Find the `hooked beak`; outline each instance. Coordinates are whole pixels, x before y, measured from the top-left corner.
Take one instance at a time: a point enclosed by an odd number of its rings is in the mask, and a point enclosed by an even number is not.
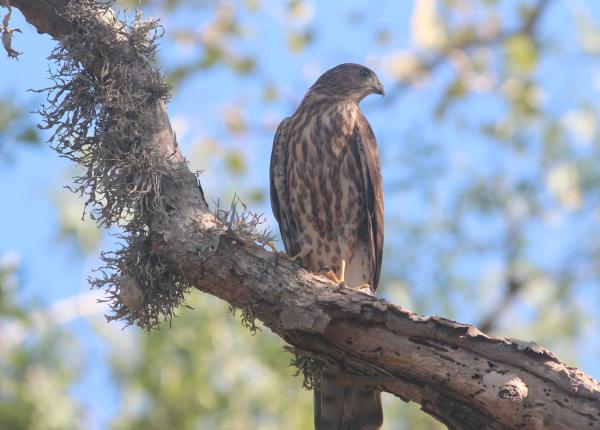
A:
[[[382,84],[380,82],[376,82],[378,83],[374,85],[373,84],[372,89],[375,94],[378,94],[384,96],[385,94],[384,88]]]

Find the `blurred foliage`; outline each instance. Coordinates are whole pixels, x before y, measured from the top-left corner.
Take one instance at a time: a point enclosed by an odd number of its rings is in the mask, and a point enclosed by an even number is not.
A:
[[[83,421],[84,410],[79,403],[69,395],[70,386],[76,381],[79,374],[80,363],[73,359],[77,353],[77,344],[71,335],[48,322],[38,307],[20,304],[17,297],[20,284],[19,269],[20,261],[16,255],[4,254],[0,256],[0,347],[0,428],[10,430],[64,430],[84,428]]]
[[[42,142],[33,118],[29,113],[27,108],[15,101],[13,96],[4,95],[0,97],[0,165],[5,164],[14,158],[14,153],[17,149],[17,145],[38,145]]]
[[[379,140],[386,194],[386,246],[381,294],[411,309],[477,323],[496,335],[534,339],[575,365],[598,354],[600,224],[600,128],[598,122],[600,80],[596,64],[600,50],[599,18],[582,2],[559,2],[548,0],[415,0],[408,27],[387,19],[373,26],[371,8],[342,8],[336,17],[373,42],[368,57],[387,85],[385,102],[369,105],[369,116]],[[314,22],[321,4],[305,0],[274,2],[263,0],[207,1],[121,0],[119,5],[143,7],[145,13],[159,15],[168,28],[163,67],[177,97],[202,100],[202,114],[218,123],[211,128],[197,125],[209,121],[193,110],[172,116],[179,141],[191,143],[186,149],[191,165],[207,170],[201,177],[208,200],[228,201],[236,191],[248,204],[268,208],[267,167],[271,138],[278,121],[293,110],[306,88],[306,81],[294,86],[267,69],[257,30],[269,27],[268,36],[281,41],[289,53],[277,61],[282,64],[304,55],[307,64],[316,56],[325,63],[331,52],[317,49],[327,29]],[[180,429],[311,428],[311,394],[302,390],[279,339],[265,331],[252,337],[217,299],[193,294],[190,300],[193,310],[184,309],[171,327],[145,336],[135,331],[130,344],[111,343],[111,365],[121,397],[120,408],[109,424],[116,429]],[[72,362],[58,360],[69,341],[62,330],[51,329],[17,344],[1,356],[0,428],[36,428],[33,422],[51,408],[65,412],[60,418],[77,424],[82,412],[65,394],[77,376]],[[102,238],[92,224],[80,224],[81,206],[76,200],[54,192],[61,237],[75,239],[80,252],[94,252]],[[423,430],[442,428],[413,405],[385,396],[386,428]],[[0,155],[19,136],[31,133],[18,104],[0,101]],[[0,298],[0,324],[28,328],[31,309],[14,302],[15,291],[3,288]],[[243,91],[226,96],[214,102],[209,99],[215,72],[243,83]],[[41,368],[48,388],[43,399],[35,397],[25,374],[37,375]],[[415,126],[401,129],[396,115],[411,115]],[[208,82],[199,95],[188,95],[191,82]],[[563,27],[557,30],[555,13],[561,14]]]
[[[206,297],[194,291],[187,302],[194,308],[182,310],[181,316],[173,321],[173,326],[138,338],[134,355],[113,355],[113,361],[117,380],[122,381],[123,399],[119,416],[114,425],[114,429],[217,429],[228,430],[298,428],[309,428],[312,421],[312,394],[302,389],[300,379],[293,379],[294,369],[289,367],[291,356],[282,349],[283,341],[270,333],[261,332],[259,337],[252,337],[249,331],[241,328],[238,320],[229,316],[227,304],[213,297]]]
[[[556,53],[590,50],[543,36],[543,19],[556,2],[542,0],[522,2],[420,0],[416,4],[411,23],[413,48],[387,57],[387,70],[399,83],[391,96],[405,95],[411,85],[440,88],[441,98],[433,107],[439,127],[452,127],[465,142],[461,145],[434,143],[435,160],[444,170],[425,195],[429,173],[402,184],[402,193],[411,194],[410,187],[425,196],[423,204],[429,208],[422,219],[398,220],[399,226],[389,250],[400,263],[387,275],[407,281],[418,309],[424,312],[441,312],[456,319],[468,313],[474,321],[485,321],[486,327],[554,344],[567,343],[560,348],[569,351],[583,319],[591,318],[591,309],[582,309],[578,299],[598,278],[597,247],[594,240],[598,235],[597,203],[598,175],[593,167],[600,157],[596,95],[590,93],[567,99],[559,111],[547,98],[565,96],[551,87],[540,65],[544,60],[554,68],[561,65]],[[596,32],[586,11],[575,7],[577,20],[587,24],[570,28],[580,40],[591,40],[588,34]],[[426,152],[411,145],[402,156],[423,156]],[[435,276],[423,277],[421,269],[431,273],[435,267]],[[413,246],[394,246],[400,243],[419,244],[416,251]],[[499,299],[504,313],[495,312]],[[552,246],[543,245],[550,240],[554,241]],[[556,312],[539,312],[551,308]]]
[[[57,189],[52,187],[49,191],[53,203],[56,209],[58,222],[56,239],[60,242],[66,242],[72,245],[75,251],[74,256],[83,256],[92,254],[97,252],[103,237],[103,232],[90,216],[84,213],[84,198],[72,192],[68,189],[62,188]],[[73,168],[68,170],[61,180],[61,183],[68,183],[76,174]]]

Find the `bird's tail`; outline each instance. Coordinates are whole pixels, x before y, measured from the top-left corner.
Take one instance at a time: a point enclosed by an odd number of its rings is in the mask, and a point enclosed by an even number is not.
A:
[[[335,374],[324,369],[321,373],[321,383],[319,388],[314,390],[314,410],[315,430],[378,430],[382,426],[383,418],[381,399],[381,393],[377,391],[341,385],[336,382]]]

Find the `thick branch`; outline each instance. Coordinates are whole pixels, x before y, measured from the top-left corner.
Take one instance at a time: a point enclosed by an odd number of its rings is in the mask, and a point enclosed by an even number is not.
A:
[[[196,178],[188,169],[175,141],[164,105],[158,99],[150,109],[143,109],[145,124],[153,124],[145,143],[153,153],[160,154],[171,168],[161,179],[161,207],[167,208],[167,215],[145,208],[151,238],[148,244],[170,271],[201,290],[216,296],[245,311],[245,315],[259,320],[303,354],[340,369],[340,379],[349,383],[378,388],[422,405],[423,410],[455,429],[551,428],[556,429],[600,428],[600,384],[585,374],[560,362],[549,352],[536,345],[488,337],[473,327],[437,317],[421,317],[385,301],[344,288],[338,288],[324,278],[301,269],[296,265],[243,240],[233,231],[223,228],[209,211],[196,185]],[[56,8],[66,4],[66,0],[10,0],[37,29],[60,39],[71,31],[73,23],[60,17]],[[120,58],[132,49],[116,30],[114,44],[120,52],[101,52],[102,56]],[[88,58],[76,58],[98,76],[103,76],[102,63]],[[145,60],[131,51],[131,62],[143,75],[149,66]],[[113,27],[113,21],[98,13],[98,23]]]

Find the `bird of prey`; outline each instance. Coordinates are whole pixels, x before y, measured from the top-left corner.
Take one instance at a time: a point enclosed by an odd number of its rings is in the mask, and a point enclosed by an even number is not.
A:
[[[272,150],[270,170],[270,192],[272,208],[279,226],[286,254],[308,270],[315,272],[326,271],[330,278],[354,288],[362,288],[368,284],[373,293],[378,286],[383,248],[383,193],[376,141],[370,125],[358,106],[359,102],[369,94],[384,94],[384,89],[375,73],[362,65],[346,63],[336,66],[321,75],[307,93],[295,113],[281,122],[277,129]],[[375,430],[380,428],[383,421],[380,392],[337,384],[333,372],[323,370],[321,376],[320,387],[314,390],[314,414],[316,430]]]

